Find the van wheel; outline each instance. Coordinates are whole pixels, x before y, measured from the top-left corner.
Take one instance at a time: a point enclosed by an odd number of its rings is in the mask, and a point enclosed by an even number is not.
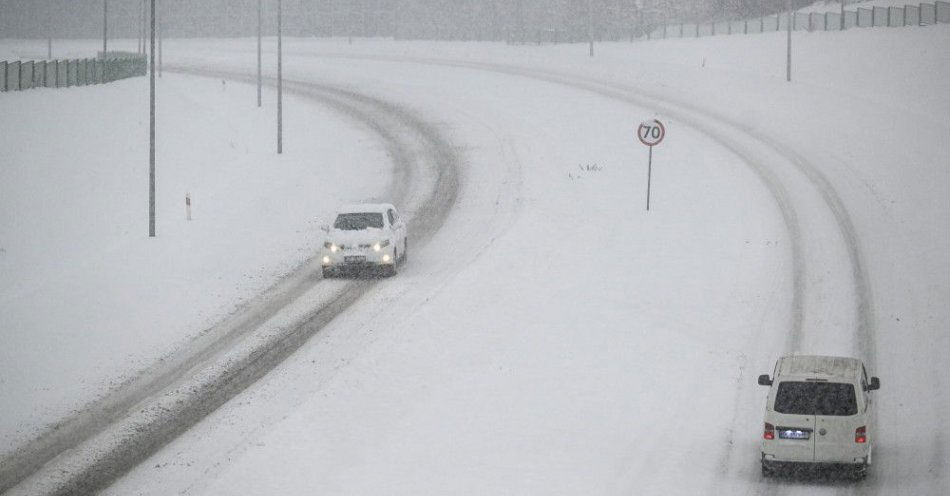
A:
[[[331,268],[329,267],[322,267],[322,275],[324,279],[328,279],[332,277],[333,277],[333,272]]]
[[[853,469],[850,475],[850,479],[853,481],[859,481],[864,480],[867,476],[868,467],[865,463],[865,465],[861,465]]]

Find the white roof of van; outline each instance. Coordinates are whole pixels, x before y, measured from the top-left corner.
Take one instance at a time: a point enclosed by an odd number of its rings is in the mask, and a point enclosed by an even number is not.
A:
[[[781,358],[777,375],[786,377],[792,376],[829,379],[834,377],[858,380],[862,377],[863,364],[859,359],[843,357],[823,356],[800,356],[794,355]]]
[[[386,203],[358,203],[356,204],[349,204],[341,206],[337,211],[338,214],[343,213],[385,213],[390,208],[394,208],[393,205]]]

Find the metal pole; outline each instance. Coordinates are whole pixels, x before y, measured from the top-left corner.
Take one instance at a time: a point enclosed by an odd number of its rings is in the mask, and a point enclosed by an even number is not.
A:
[[[151,0],[151,17],[150,21],[151,29],[150,41],[151,49],[150,66],[151,64],[150,79],[150,136],[149,159],[149,237],[155,237],[155,141],[155,132],[156,128],[155,121],[155,50],[156,46],[155,33],[155,0]]]
[[[794,21],[794,14],[792,10],[790,0],[786,0],[786,4],[788,9],[787,44],[787,82],[791,82],[792,45],[792,29]]]
[[[845,0],[841,0],[840,19],[840,30],[843,30],[842,31],[846,29],[845,18]]]
[[[162,70],[163,66],[162,62],[163,48],[163,23],[159,17],[158,25],[158,75],[160,79],[162,76]],[[159,16],[161,15],[160,10],[159,11]]]
[[[278,82],[277,86],[278,94],[278,121],[277,144],[277,153],[282,155],[282,4],[281,0],[278,0],[278,72]]]
[[[257,30],[257,106],[262,107],[262,0],[258,0],[257,21],[258,21]]]
[[[646,210],[649,211],[650,209],[651,181],[652,171],[652,152],[653,146],[649,146],[648,171],[647,197]]]
[[[108,0],[103,0],[103,51],[104,57],[107,52],[108,23]]]
[[[592,0],[588,0],[588,12],[587,27],[589,43],[589,56],[592,57],[594,56],[594,46],[593,31],[592,14],[593,16]]]
[[[47,0],[47,23],[48,45],[48,55],[47,60],[52,60],[52,13],[53,11],[52,0]]]

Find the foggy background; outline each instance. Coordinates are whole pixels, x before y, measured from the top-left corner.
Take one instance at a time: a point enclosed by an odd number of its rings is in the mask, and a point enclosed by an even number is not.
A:
[[[501,40],[510,35],[517,40],[523,31],[525,39],[533,41],[541,30],[563,33],[562,41],[586,39],[588,0],[283,0],[285,34],[291,36],[325,36],[392,37],[411,39]],[[785,0],[592,0],[595,37],[599,39],[621,39],[641,33],[652,25],[668,22],[691,22],[752,17],[785,11]],[[102,36],[103,0],[0,0],[0,38],[96,38]],[[236,37],[256,35],[257,0],[159,0],[158,6],[165,35],[172,37]],[[108,0],[109,38],[135,38],[145,4],[144,0]],[[276,0],[264,0],[265,35],[276,31]],[[792,0],[795,8],[810,4],[811,0]]]

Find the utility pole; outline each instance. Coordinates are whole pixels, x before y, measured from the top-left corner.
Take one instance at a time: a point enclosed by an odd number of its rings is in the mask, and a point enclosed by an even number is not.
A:
[[[103,57],[107,52],[108,23],[108,0],[103,0]]]
[[[277,141],[277,153],[282,155],[282,67],[282,1],[278,0],[277,24],[278,38],[278,82],[277,86],[278,94],[278,118]]]
[[[155,155],[155,132],[156,128],[155,117],[156,112],[155,97],[155,50],[156,46],[155,31],[155,4],[156,0],[151,0],[151,11],[150,24],[151,28],[150,41],[151,54],[150,59],[150,125],[149,170],[149,237],[155,237]]]
[[[788,10],[787,43],[787,82],[791,82],[792,45],[792,33],[794,21],[794,13],[793,13],[790,0],[786,0],[786,5]]]
[[[161,10],[162,9],[158,8],[158,20],[157,24],[158,34],[158,75],[160,79],[162,77],[163,65],[162,61],[163,49],[163,21],[161,15]]]
[[[262,107],[262,16],[262,0],[258,0],[257,11],[257,90],[257,106]]]
[[[593,15],[593,11],[592,0],[588,0],[588,12],[587,27],[589,43],[589,56],[592,57],[594,56],[594,48],[593,27],[593,23],[592,19]]]
[[[53,9],[52,4],[52,0],[47,0],[47,23],[48,45],[48,55],[47,60],[52,60],[52,30],[53,32],[52,23],[52,13]]]

